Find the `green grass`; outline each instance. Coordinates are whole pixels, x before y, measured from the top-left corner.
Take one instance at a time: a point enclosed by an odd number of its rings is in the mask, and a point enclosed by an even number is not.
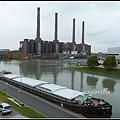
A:
[[[5,102],[6,98],[6,94],[4,92],[0,91],[0,102]]]
[[[100,75],[111,76],[116,77],[120,77],[120,69],[115,69],[109,70],[103,69],[105,68],[96,67],[92,69],[86,66],[83,67],[80,66],[76,67],[65,68],[71,70],[83,71],[87,73],[97,74]]]
[[[7,99],[7,104],[8,102],[11,106],[11,108],[12,108],[18,112],[22,115],[27,117],[30,118],[47,118],[45,116],[36,111],[31,108],[27,107],[21,107],[13,102],[11,100]],[[5,93],[0,90],[0,102],[6,102],[6,93]],[[8,94],[7,97],[11,98]]]

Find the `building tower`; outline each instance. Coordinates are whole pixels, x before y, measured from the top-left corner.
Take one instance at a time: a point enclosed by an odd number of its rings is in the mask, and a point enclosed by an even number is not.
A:
[[[72,42],[75,43],[75,17],[73,20],[73,33],[72,38]]]
[[[36,38],[40,38],[40,8],[38,6],[37,11],[37,31]]]
[[[37,11],[37,32],[35,40],[35,54],[37,55],[41,55],[41,44],[40,31],[40,8],[38,6]]]
[[[73,18],[73,29],[72,38],[71,49],[71,53],[74,54],[76,53],[74,53],[76,48],[75,37],[75,18]],[[74,51],[74,52],[73,53],[73,51]]]
[[[84,20],[82,23],[82,44],[84,44]]]
[[[55,33],[54,40],[57,40],[57,28],[58,30],[57,26],[58,28],[58,22],[57,24],[58,20],[57,21],[58,17],[58,13],[55,13]]]
[[[84,40],[84,20],[82,23],[82,50],[85,50],[85,46],[84,43],[85,45]]]
[[[57,35],[58,31],[58,13],[55,13],[55,30],[53,44],[54,44],[53,47],[54,51],[53,49],[54,53],[56,53],[56,55],[59,51],[59,42],[57,36],[58,38],[58,33]]]

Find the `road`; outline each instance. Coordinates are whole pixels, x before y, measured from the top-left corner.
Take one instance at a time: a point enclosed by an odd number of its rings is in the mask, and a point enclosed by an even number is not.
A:
[[[7,84],[7,93],[11,96],[19,100],[23,103],[30,107],[46,116],[48,118],[83,118],[82,116],[71,111],[66,109],[54,104],[55,103],[53,103],[41,98],[41,97],[36,96],[27,92],[23,90],[22,90],[19,92],[18,93],[19,88],[17,88],[14,86]],[[5,92],[6,84],[5,82],[4,84],[4,82],[0,80],[0,89]]]
[[[13,109],[12,108],[12,112],[9,114],[5,114],[1,115],[0,113],[0,120],[1,118],[3,119],[7,118],[5,119],[11,118],[15,119],[14,118],[20,119],[21,118],[30,119],[26,117],[19,114],[19,112],[18,112]]]

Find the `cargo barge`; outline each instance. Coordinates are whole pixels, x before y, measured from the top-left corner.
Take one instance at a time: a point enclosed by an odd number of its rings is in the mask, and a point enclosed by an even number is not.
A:
[[[29,92],[33,94],[41,97],[56,104],[66,108],[79,114],[81,114],[86,117],[89,118],[111,118],[112,112],[112,105],[103,99],[97,98],[94,97],[79,91],[73,90],[66,87],[54,84],[52,84],[48,82],[43,81],[35,79],[33,79],[21,76],[21,75],[14,74],[9,72],[5,72],[1,74],[0,78],[1,80],[19,88]]]

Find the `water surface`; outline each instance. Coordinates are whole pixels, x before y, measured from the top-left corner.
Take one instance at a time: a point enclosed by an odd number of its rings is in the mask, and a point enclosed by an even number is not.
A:
[[[0,71],[4,70],[8,70],[13,72],[15,74],[20,74],[23,76],[40,80],[64,86],[69,88],[75,90],[83,92],[91,92],[93,96],[105,99],[113,105],[113,111],[112,118],[120,118],[120,114],[119,110],[120,106],[120,78],[109,77],[92,74],[81,72],[70,70],[66,70],[65,68],[65,64],[68,63],[71,65],[76,65],[75,63],[79,62],[83,62],[87,60],[81,59],[66,59],[64,60],[14,60],[0,61]]]

